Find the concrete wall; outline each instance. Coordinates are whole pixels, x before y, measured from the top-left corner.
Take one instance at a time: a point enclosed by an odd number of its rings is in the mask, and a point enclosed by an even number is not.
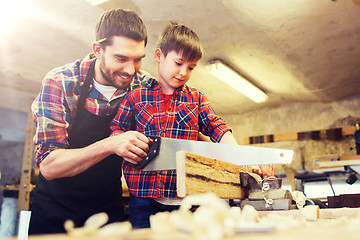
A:
[[[233,133],[239,144],[244,144],[244,137],[272,134],[301,132],[305,131],[322,130],[339,127],[353,126],[360,121],[360,95],[330,103],[290,103],[271,109],[265,109],[260,111],[247,113],[239,115],[230,115],[222,116],[233,129]],[[340,141],[318,140],[288,141],[271,143],[257,144],[253,146],[271,147],[278,148],[291,149],[295,151],[292,167],[296,169],[309,168],[313,167],[312,158],[317,155],[326,155],[330,154],[351,155],[356,154],[355,142],[353,136],[349,136]]]
[[[0,140],[0,170],[1,174],[0,185],[15,184],[15,182],[20,180],[25,138],[25,130],[27,122],[27,113],[3,108],[0,108],[0,133],[2,137]],[[0,206],[1,218],[0,227],[0,237],[9,237],[15,234],[16,224],[16,218],[17,214],[14,210],[17,201],[13,192],[8,192],[6,200],[8,202],[3,205],[4,190],[0,190]],[[10,207],[9,202],[10,201],[14,206]],[[3,210],[3,206],[5,206]],[[6,222],[2,221],[6,220]]]
[[[11,184],[14,178],[16,177],[20,178],[22,161],[24,147],[25,137],[25,131],[27,120],[27,113],[8,109],[0,108],[0,133],[2,137],[0,140],[0,168],[1,174],[0,185]],[[2,201],[3,193],[0,189],[0,207]]]

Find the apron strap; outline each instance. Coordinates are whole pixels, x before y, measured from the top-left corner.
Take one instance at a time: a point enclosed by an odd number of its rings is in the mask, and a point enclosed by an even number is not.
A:
[[[86,99],[89,95],[89,91],[91,82],[94,74],[94,71],[96,59],[94,59],[94,60],[90,65],[83,85],[80,90],[80,96],[77,105],[77,112],[76,112],[74,124],[73,123],[72,128],[76,127],[79,123],[79,121],[80,117],[78,117],[85,109],[85,105]]]

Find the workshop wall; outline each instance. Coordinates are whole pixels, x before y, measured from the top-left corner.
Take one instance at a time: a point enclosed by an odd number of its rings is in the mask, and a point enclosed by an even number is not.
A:
[[[25,131],[27,120],[27,113],[19,111],[9,110],[11,109],[0,108],[0,132],[1,136],[0,143],[0,170],[1,174],[0,185],[12,184],[16,182],[16,178],[20,179],[25,138]],[[4,191],[0,189],[0,209],[1,211],[2,202]]]
[[[360,94],[353,97],[330,103],[292,103],[284,104],[276,108],[270,108],[238,115],[230,115],[222,116],[233,129],[233,133],[239,144],[244,144],[245,137],[274,134],[291,133],[320,130],[352,126],[360,122]],[[347,155],[355,155],[356,151],[355,142],[353,136],[347,136],[338,141],[324,140],[299,140],[257,144],[253,144],[253,146],[271,147],[278,148],[291,149],[295,151],[293,162],[290,168],[299,169],[311,169],[314,165],[312,161],[315,156],[332,154]]]
[[[11,184],[16,182],[16,179],[20,179],[22,159],[24,147],[24,142],[8,142],[4,144],[1,144],[0,149],[0,153],[1,159],[0,163],[1,175],[0,185],[2,185]]]
[[[289,133],[307,131],[322,130],[340,127],[353,126],[360,121],[360,95],[330,103],[288,103],[277,107],[264,109],[260,111],[253,112],[237,115],[222,115],[228,125],[232,127],[234,135],[239,144],[243,144],[246,137],[272,134]],[[12,182],[14,177],[20,176],[21,166],[24,147],[25,133],[28,112],[11,110],[4,108],[0,108],[0,133],[3,137],[0,140],[0,166],[1,176],[0,185],[8,184]],[[356,154],[355,142],[352,136],[347,136],[338,141],[324,140],[298,140],[259,144],[253,144],[256,146],[291,149],[295,151],[293,163],[289,166],[291,170],[304,169],[311,169],[313,166],[313,158],[320,155],[338,154],[339,155],[352,155]],[[0,190],[0,209],[3,193],[2,189]],[[277,168],[277,172],[284,170]],[[30,101],[24,105],[29,106]]]

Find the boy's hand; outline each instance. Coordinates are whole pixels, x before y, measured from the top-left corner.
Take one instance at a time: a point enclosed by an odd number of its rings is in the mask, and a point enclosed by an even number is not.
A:
[[[251,166],[252,171],[257,174],[263,179],[275,176],[275,167],[272,165],[261,165],[257,166]]]
[[[260,167],[262,173],[261,177],[264,179],[267,178],[276,176],[275,175],[275,167],[272,165],[262,165],[258,166]]]

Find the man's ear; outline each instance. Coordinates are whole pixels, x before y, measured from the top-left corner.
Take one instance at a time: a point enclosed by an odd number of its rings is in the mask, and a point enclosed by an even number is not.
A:
[[[155,57],[155,61],[158,63],[160,63],[160,59],[162,54],[162,52],[160,48],[157,48],[155,51],[155,55],[154,53]]]
[[[102,52],[102,48],[100,44],[101,43],[95,42],[93,42],[92,49],[93,47],[93,52],[98,60],[99,58],[100,60]]]

